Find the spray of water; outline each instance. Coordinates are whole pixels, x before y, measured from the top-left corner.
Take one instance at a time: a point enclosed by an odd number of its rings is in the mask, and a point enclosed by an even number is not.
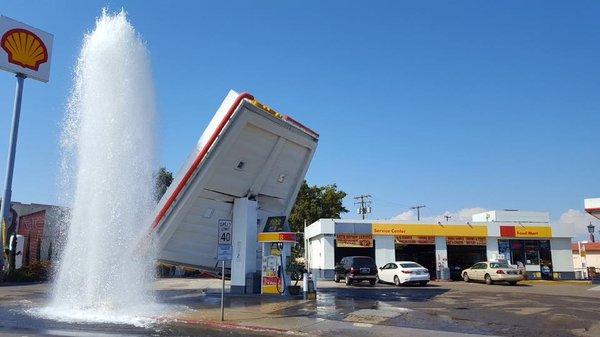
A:
[[[63,128],[62,146],[64,154],[63,167],[66,183],[73,185],[70,189],[71,208],[63,251],[56,274],[51,304],[41,312],[44,316],[64,320],[146,324],[148,318],[156,315],[158,310],[151,292],[153,252],[148,234],[149,216],[153,203],[154,136],[155,100],[148,53],[144,44],[128,20],[125,12],[112,15],[104,11],[97,20],[95,29],[86,35],[76,68],[73,87]]]

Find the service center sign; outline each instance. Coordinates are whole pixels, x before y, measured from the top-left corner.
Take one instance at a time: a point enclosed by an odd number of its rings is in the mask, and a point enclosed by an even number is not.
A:
[[[48,82],[50,71],[50,62],[53,39],[53,35],[4,16],[0,16],[0,69],[15,73],[20,73],[25,75],[29,78],[36,79],[43,82]]]

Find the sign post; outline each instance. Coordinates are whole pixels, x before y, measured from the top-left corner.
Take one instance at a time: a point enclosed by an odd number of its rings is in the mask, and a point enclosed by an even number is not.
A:
[[[48,82],[50,69],[50,59],[53,40],[53,35],[4,16],[0,16],[0,69],[15,73],[17,80],[8,153],[4,189],[0,207],[1,224],[4,228],[0,231],[0,245],[2,249],[3,257],[0,261],[0,268],[4,265],[4,257],[5,249],[4,245],[7,240],[8,231],[11,205],[12,182],[17,141],[24,79],[28,77],[44,82]]]
[[[218,222],[218,241],[217,258],[221,263],[221,274],[222,279],[221,298],[221,321],[224,321],[224,301],[225,279],[225,261],[230,261],[232,258],[232,221],[228,220],[220,219]]]

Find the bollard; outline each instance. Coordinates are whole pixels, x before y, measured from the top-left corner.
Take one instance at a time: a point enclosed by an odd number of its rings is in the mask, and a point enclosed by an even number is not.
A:
[[[303,274],[303,288],[302,286],[303,294],[303,299],[306,300],[308,299],[308,291],[309,293],[308,285],[308,274],[309,273],[305,272]]]

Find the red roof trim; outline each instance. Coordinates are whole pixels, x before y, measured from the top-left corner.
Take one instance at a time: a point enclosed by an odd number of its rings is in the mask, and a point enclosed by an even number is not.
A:
[[[595,242],[593,243],[589,242],[587,243],[581,243],[582,251],[584,250],[587,252],[593,251],[595,252],[600,251],[600,242]],[[577,243],[572,243],[571,247],[573,252],[578,252],[579,250],[579,244]]]
[[[241,93],[236,99],[221,121],[220,123],[213,133],[208,141],[198,154],[196,158],[179,183],[174,191],[169,197],[167,201],[163,206],[151,225],[151,229],[155,230],[160,222],[162,220],[177,198],[189,181],[194,172],[196,171],[212,146],[232,116],[244,99],[253,100],[254,98],[250,93]]]
[[[600,208],[586,208],[585,211],[589,213],[596,212],[600,212]]]
[[[304,125],[291,117],[287,115],[285,115],[284,117],[283,115],[283,120],[287,122],[292,124],[315,138],[319,138],[319,134]]]

